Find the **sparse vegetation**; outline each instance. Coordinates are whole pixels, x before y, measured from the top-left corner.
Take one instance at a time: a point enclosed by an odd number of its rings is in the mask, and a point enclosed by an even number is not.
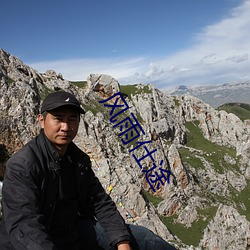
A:
[[[197,168],[201,168],[203,165],[202,161],[197,157],[188,150],[190,149],[185,148],[181,148],[178,150],[180,155],[181,155],[181,158],[184,163],[187,163],[193,167]]]
[[[170,217],[160,216],[160,218],[165,225],[166,225],[170,232],[177,236],[184,243],[188,245],[198,246],[199,242],[202,237],[204,229],[206,228],[208,224],[215,215],[218,207],[216,206],[209,206],[205,209],[198,209],[199,219],[193,222],[191,227],[187,227],[184,225],[180,223],[176,222],[178,216],[176,214]],[[159,197],[148,192],[147,193],[144,189],[143,194],[149,202],[150,201],[156,208],[160,202],[164,200],[162,197]],[[189,236],[192,235],[192,237]]]
[[[111,109],[106,107],[102,104],[98,102],[102,100],[97,98],[95,99],[90,99],[92,100],[86,99],[86,103],[85,103],[82,105],[83,107],[86,111],[90,111],[95,115],[99,112],[101,112],[104,116],[105,120],[107,121],[111,118],[109,114],[110,110]]]
[[[39,93],[42,100],[44,100],[47,95],[53,92],[54,91],[50,89],[44,85],[44,86],[41,92]]]
[[[176,107],[179,107],[180,105],[180,101],[176,99],[175,95],[173,99],[173,100],[175,104]]]
[[[250,183],[248,183],[246,187],[241,192],[237,192],[235,189],[231,191],[232,195],[231,199],[234,201],[237,207],[237,211],[242,215],[245,215],[248,220],[250,220],[250,200],[249,196],[250,190]],[[241,204],[244,204],[245,208],[243,208]]]
[[[14,81],[12,78],[8,77],[6,79],[8,85],[11,85]]]
[[[80,88],[86,88],[87,86],[87,81],[70,81],[70,83]]]
[[[239,170],[238,169],[237,165],[236,150],[232,148],[226,148],[228,147],[218,145],[204,138],[204,137],[201,130],[198,126],[198,121],[196,122],[187,122],[185,125],[188,131],[187,134],[187,144],[186,146],[193,148],[198,149],[202,151],[201,156],[205,158],[208,161],[212,163],[214,167],[219,173],[223,173],[225,169],[232,168],[235,170]],[[188,154],[187,150],[180,150],[180,154],[182,155],[184,163],[185,161],[187,162],[192,164],[190,165],[193,165],[192,160],[194,160],[195,158],[194,164],[195,162],[194,166],[199,166],[200,163],[197,157],[191,155],[191,152],[188,156]],[[228,164],[224,159],[224,155],[228,155],[236,160],[236,164]]]
[[[222,105],[217,108],[217,110],[223,110],[227,112],[228,113],[232,113],[239,117],[242,121],[247,120],[245,119],[250,119],[250,106],[249,104],[241,103],[229,103]]]
[[[122,85],[121,84],[120,89],[122,95],[131,99],[131,95],[133,95],[145,93],[152,93],[152,91],[150,90],[148,85],[143,86],[137,85]]]
[[[143,193],[143,194],[146,198],[146,199],[152,203],[156,208],[160,202],[164,200],[163,198],[152,194],[144,190]]]
[[[192,226],[188,228],[184,225],[176,222],[177,216],[177,215],[166,217],[161,216],[161,219],[163,222],[171,232],[179,238],[184,243],[188,245],[198,246],[199,242],[202,237],[204,229],[206,228],[211,219],[215,216],[218,207],[212,206],[206,209],[202,210],[200,208],[198,212],[199,216],[198,220],[197,220],[192,223]]]

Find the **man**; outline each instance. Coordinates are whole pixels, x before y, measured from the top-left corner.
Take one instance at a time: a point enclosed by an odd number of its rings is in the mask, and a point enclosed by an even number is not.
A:
[[[145,228],[132,225],[126,225],[123,219],[117,210],[115,204],[103,188],[91,168],[90,158],[72,142],[78,131],[80,116],[84,111],[75,97],[70,93],[59,91],[46,96],[41,108],[41,113],[37,116],[41,126],[40,134],[10,158],[7,164],[3,187],[3,217],[0,227],[0,250],[7,250],[15,249],[48,250],[80,250],[117,249],[121,250],[142,249],[166,250],[174,248]]]

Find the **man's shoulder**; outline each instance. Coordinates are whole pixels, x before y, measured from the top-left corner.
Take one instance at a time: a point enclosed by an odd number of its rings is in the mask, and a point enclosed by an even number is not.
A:
[[[36,151],[38,151],[37,148],[36,138],[34,138],[26,144],[19,150],[12,155],[8,161],[9,162],[16,161],[20,161],[29,162],[36,158]]]
[[[72,142],[70,145],[70,154],[73,158],[74,157],[75,160],[82,162],[82,161],[86,161],[90,162],[90,157],[82,150],[74,143]]]
[[[83,156],[87,156],[88,155],[73,142],[71,142],[69,146],[70,148],[70,153],[73,155],[81,157]]]

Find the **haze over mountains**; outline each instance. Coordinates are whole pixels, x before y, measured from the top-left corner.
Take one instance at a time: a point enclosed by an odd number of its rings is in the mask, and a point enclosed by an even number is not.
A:
[[[213,84],[202,86],[191,86],[181,85],[176,88],[172,90],[164,91],[171,95],[190,95],[198,98],[215,108],[222,105],[226,103],[237,103],[237,102],[250,104],[250,81],[247,82],[237,83]]]

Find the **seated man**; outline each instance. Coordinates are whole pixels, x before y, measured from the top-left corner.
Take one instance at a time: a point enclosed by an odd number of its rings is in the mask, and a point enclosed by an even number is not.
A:
[[[37,116],[41,126],[41,133],[10,158],[7,164],[3,187],[3,218],[0,225],[0,250],[7,250],[15,249],[48,250],[56,249],[63,250],[77,250],[120,249],[118,250],[144,249],[163,250],[176,249],[146,228],[138,226],[125,224],[114,203],[105,191],[91,169],[91,163],[89,157],[76,146],[72,141],[77,134],[80,120],[80,114],[84,112],[76,98],[72,94],[65,92],[54,92],[46,97],[41,108],[41,113]]]

